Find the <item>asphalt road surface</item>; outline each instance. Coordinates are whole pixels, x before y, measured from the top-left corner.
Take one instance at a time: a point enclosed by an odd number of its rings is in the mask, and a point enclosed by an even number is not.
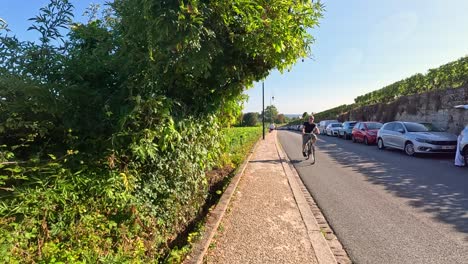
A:
[[[316,148],[317,163],[313,164],[302,157],[300,148],[301,141],[300,134],[289,131],[278,131],[279,141],[298,171],[301,178],[350,256],[354,263],[390,264],[415,263],[427,264],[432,263],[468,263],[468,168],[455,167],[451,156],[444,155],[409,157],[402,152],[394,150],[378,150],[377,146],[370,146],[327,136],[320,136]]]

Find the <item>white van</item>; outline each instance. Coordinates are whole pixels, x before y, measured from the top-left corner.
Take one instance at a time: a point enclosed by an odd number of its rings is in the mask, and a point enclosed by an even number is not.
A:
[[[321,134],[326,134],[326,130],[325,132],[327,126],[329,125],[327,124],[334,123],[339,123],[338,120],[323,120],[319,122],[318,127],[320,131]]]

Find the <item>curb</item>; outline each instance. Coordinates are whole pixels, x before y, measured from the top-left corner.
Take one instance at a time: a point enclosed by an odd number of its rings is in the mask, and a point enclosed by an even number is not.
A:
[[[306,227],[309,238],[319,264],[336,264],[338,263],[318,224],[316,219],[313,214],[307,201],[303,194],[302,190],[298,181],[301,180],[298,175],[291,162],[282,148],[278,140],[277,136],[275,136],[275,144],[277,151],[279,157],[290,186],[304,223]]]
[[[247,157],[239,168],[238,172],[236,174],[231,180],[230,184],[223,193],[220,199],[214,209],[210,212],[208,216],[205,225],[205,229],[202,238],[196,244],[190,253],[183,262],[185,264],[202,264],[206,253],[208,249],[222,219],[228,207],[229,203],[246,168],[254,152],[258,146],[262,139],[260,138],[255,144]]]

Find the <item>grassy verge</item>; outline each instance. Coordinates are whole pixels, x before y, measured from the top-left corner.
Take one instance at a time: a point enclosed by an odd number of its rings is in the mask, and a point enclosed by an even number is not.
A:
[[[182,263],[185,258],[190,252],[193,243],[195,243],[200,239],[204,229],[204,224],[206,216],[210,208],[217,204],[222,194],[241,165],[247,157],[262,134],[262,127],[233,127],[224,130],[226,147],[223,159],[225,159],[225,166],[211,171],[207,172],[207,176],[210,186],[208,198],[202,212],[199,216],[187,229],[180,237],[173,247],[173,249],[166,259],[164,263]]]
[[[228,146],[227,152],[234,167],[238,167],[241,164],[261,135],[262,133],[262,127],[234,127],[232,128],[226,129],[225,133]]]

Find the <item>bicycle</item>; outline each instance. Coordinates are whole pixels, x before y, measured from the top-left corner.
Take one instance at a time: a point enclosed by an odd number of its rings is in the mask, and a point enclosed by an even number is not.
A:
[[[308,140],[306,144],[307,154],[306,160],[308,160],[310,157],[312,155],[314,159],[313,162],[314,165],[316,161],[315,152],[315,144],[312,143],[312,137],[310,135],[312,135],[312,133],[306,133],[303,135],[309,135],[309,139]]]

